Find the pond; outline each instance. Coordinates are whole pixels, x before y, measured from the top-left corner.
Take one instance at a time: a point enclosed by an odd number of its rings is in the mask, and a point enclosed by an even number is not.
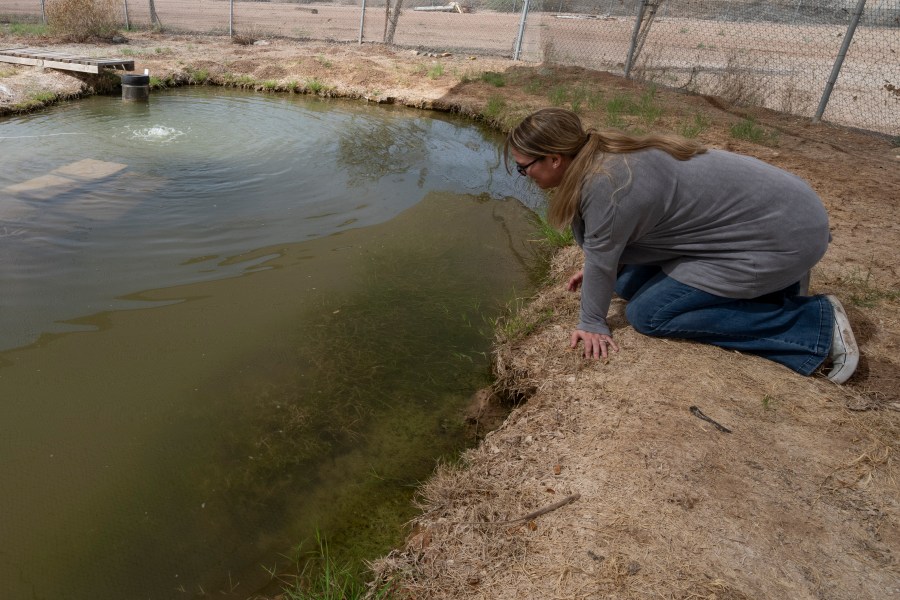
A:
[[[202,595],[243,599],[272,584],[272,573],[287,572],[321,533],[341,559],[371,558],[401,540],[415,486],[429,475],[439,457],[452,457],[466,444],[461,415],[471,393],[488,382],[492,322],[510,301],[530,293],[533,255],[531,212],[543,199],[500,166],[497,135],[450,116],[331,100],[195,89],[152,94],[150,104],[124,104],[117,98],[91,98],[37,114],[0,121],[0,276],[4,284],[0,325],[0,580],[5,598],[184,598]]]

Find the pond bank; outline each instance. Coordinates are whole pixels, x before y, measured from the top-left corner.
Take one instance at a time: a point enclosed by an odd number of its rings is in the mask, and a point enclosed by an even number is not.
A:
[[[505,127],[533,109],[559,102],[571,107],[578,89],[597,101],[581,103],[584,120],[593,125],[659,129],[694,135],[707,144],[753,155],[806,178],[822,197],[831,215],[834,242],[813,276],[813,290],[835,292],[847,306],[861,342],[864,362],[850,384],[839,388],[820,378],[802,378],[764,360],[697,345],[642,337],[626,324],[617,303],[610,319],[623,350],[606,364],[584,362],[566,346],[577,308],[577,297],[563,292],[560,285],[578,266],[578,252],[569,248],[557,256],[549,283],[496,341],[495,366],[499,388],[523,402],[456,467],[440,467],[421,490],[421,513],[405,546],[376,562],[376,575],[420,598],[648,597],[791,598],[879,598],[899,593],[900,511],[896,457],[900,435],[900,300],[896,248],[900,247],[900,153],[883,138],[763,111],[754,111],[661,90],[652,92],[608,74],[478,57],[426,57],[382,47],[274,42],[266,47],[239,47],[221,39],[139,34],[126,45],[159,80],[216,82],[226,77],[268,90],[266,82],[322,93],[455,111]],[[0,80],[11,89],[28,79],[23,98],[55,88],[40,75],[18,68]],[[621,98],[648,98],[661,114],[616,109]],[[765,133],[758,142],[735,136],[731,127],[750,118]],[[733,432],[725,434],[690,413],[692,405]],[[519,519],[577,495],[574,500],[538,517]],[[428,68],[439,61],[444,74],[431,78]],[[118,52],[124,46],[97,46],[96,53]]]

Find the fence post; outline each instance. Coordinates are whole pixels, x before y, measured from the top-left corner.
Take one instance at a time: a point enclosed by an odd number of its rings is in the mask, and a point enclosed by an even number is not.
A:
[[[366,0],[362,0],[362,4],[360,21],[359,34],[359,44],[361,45],[363,42],[363,34],[365,15],[366,4]]]
[[[852,16],[846,32],[840,49],[829,78],[827,82],[820,102],[812,121],[819,122],[824,112],[839,74],[848,49],[865,6],[866,0],[858,0],[856,8]]]
[[[41,0],[41,8],[42,20],[42,24],[45,25],[47,24],[45,10],[45,0]]]
[[[233,32],[234,10],[234,0],[229,0],[230,7],[229,8],[229,36],[233,38]]]
[[[633,30],[632,37],[628,51],[625,65],[624,76],[629,79],[635,50],[642,21],[648,4],[650,0],[642,0],[637,16]]]
[[[127,0],[123,0],[124,7],[125,25],[126,31],[130,30],[130,26],[128,12],[128,5]]]
[[[524,0],[518,36],[516,42],[513,60],[518,61],[521,50],[521,47],[524,35],[526,21],[529,5],[529,0]]]

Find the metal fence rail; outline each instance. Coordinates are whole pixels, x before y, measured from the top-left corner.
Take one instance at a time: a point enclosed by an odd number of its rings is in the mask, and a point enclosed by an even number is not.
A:
[[[159,23],[151,19],[150,0],[121,0],[121,22],[135,28],[156,26],[172,31],[351,42],[390,42],[396,45],[446,51],[500,55],[533,62],[544,61],[608,71],[693,92],[716,95],[736,104],[755,105],[893,135],[900,135],[900,0],[470,0],[455,4],[441,0],[347,0],[343,2],[302,2],[286,0],[152,0]],[[44,0],[0,0],[0,21],[41,21]]]

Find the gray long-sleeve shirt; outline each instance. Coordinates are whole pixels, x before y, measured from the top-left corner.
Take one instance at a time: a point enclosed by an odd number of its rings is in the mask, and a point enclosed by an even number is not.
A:
[[[606,319],[619,265],[658,264],[667,275],[680,282],[717,295],[732,298],[752,298],[780,290],[800,280],[824,254],[830,239],[827,212],[815,192],[800,178],[754,158],[714,149],[681,162],[662,150],[650,149],[628,154],[608,155],[603,163],[603,172],[589,177],[583,186],[580,207],[572,222],[573,233],[585,256],[579,329],[590,332],[610,334]]]

